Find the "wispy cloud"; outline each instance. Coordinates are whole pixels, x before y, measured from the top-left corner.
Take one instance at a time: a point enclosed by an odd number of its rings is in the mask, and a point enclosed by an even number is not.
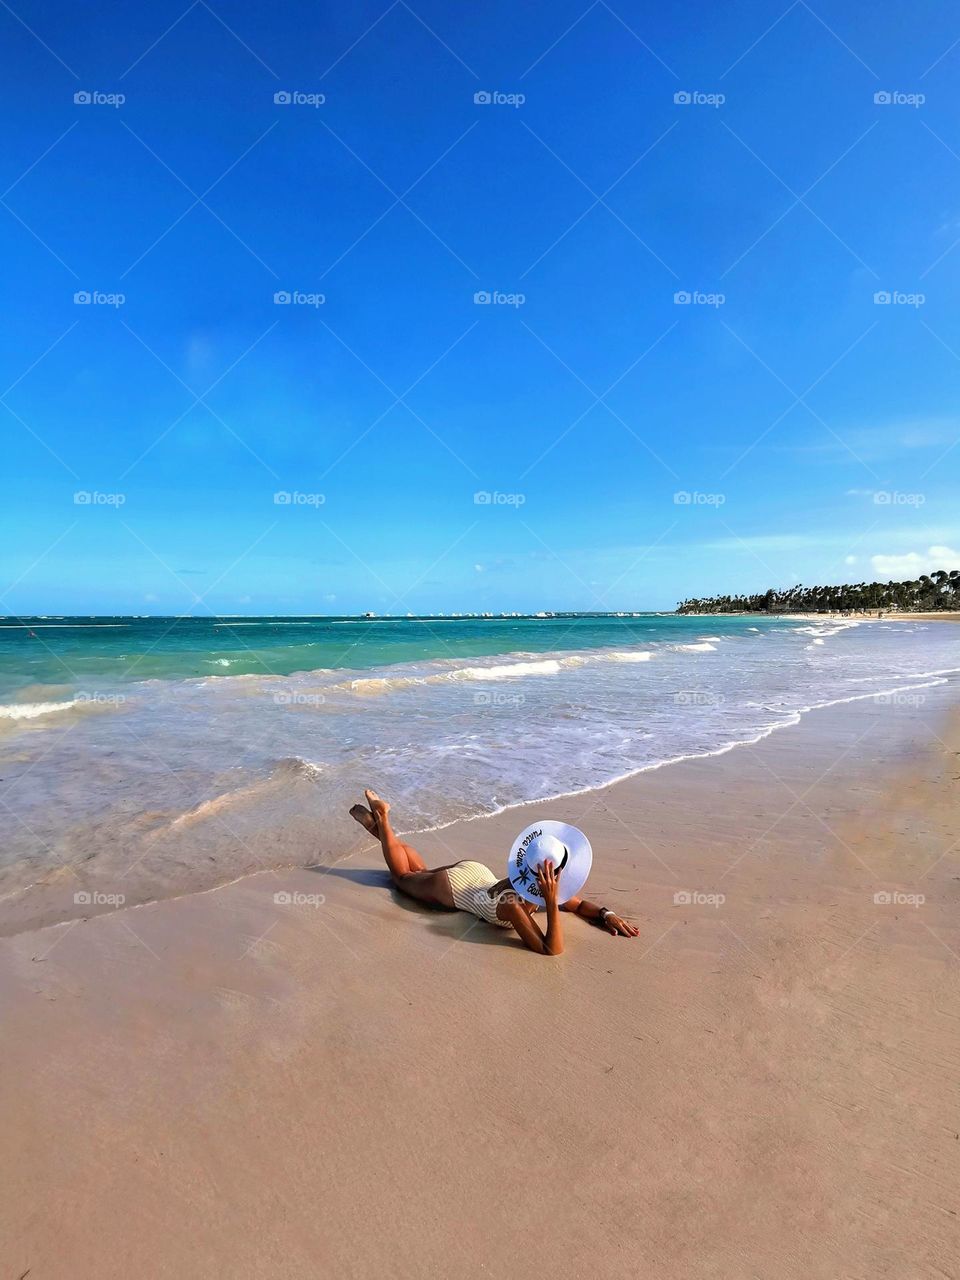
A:
[[[850,541],[849,534],[842,533],[834,534],[759,534],[727,537],[713,541],[696,544],[702,550],[728,553],[739,551],[746,553],[764,553],[791,552],[832,547]]]
[[[867,461],[878,462],[894,459],[908,453],[921,453],[927,450],[944,450],[960,439],[960,418],[937,417],[874,425],[857,424],[846,427],[841,424],[836,427],[839,440],[823,433],[810,440],[785,444],[780,447],[783,451],[831,461],[841,458],[849,461],[851,453]]]

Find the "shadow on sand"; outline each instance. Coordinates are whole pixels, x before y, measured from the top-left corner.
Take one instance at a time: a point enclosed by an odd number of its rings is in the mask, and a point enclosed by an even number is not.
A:
[[[316,874],[335,876],[369,888],[377,888],[389,891],[395,903],[404,910],[426,919],[433,932],[448,940],[487,945],[505,945],[511,941],[512,931],[491,926],[466,913],[415,901],[399,893],[392,884],[386,870],[372,870],[315,864],[305,869]]]

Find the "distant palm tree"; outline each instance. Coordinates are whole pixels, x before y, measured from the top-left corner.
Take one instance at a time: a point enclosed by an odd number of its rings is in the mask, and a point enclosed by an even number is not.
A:
[[[917,580],[893,581],[836,585],[805,586],[801,583],[783,590],[772,588],[757,594],[732,596],[728,595],[688,599],[678,604],[678,613],[781,612],[820,612],[876,609],[925,610],[960,609],[960,569],[938,569],[932,575],[921,575]]]

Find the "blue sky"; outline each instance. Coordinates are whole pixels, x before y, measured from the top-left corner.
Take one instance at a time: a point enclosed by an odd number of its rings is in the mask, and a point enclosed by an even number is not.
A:
[[[455,5],[434,0],[354,5],[211,3],[100,4],[91,12],[59,1],[1,9],[5,128],[0,225],[4,251],[0,418],[3,452],[0,612],[310,612],[668,608],[686,594],[906,575],[960,564],[957,489],[960,466],[960,122],[955,87],[960,61],[960,20],[940,3],[687,5]]]

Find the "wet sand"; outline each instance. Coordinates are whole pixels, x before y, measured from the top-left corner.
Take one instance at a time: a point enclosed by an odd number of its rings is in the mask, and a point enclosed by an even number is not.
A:
[[[754,746],[658,769],[598,791],[453,826],[416,840],[430,863],[472,857],[500,866],[513,835],[536,816],[564,817],[589,831],[596,855],[588,896],[637,920],[642,936],[628,942],[566,918],[566,954],[544,959],[470,917],[424,910],[390,890],[379,854],[359,829],[356,851],[332,865],[252,876],[219,889],[0,940],[1,1091],[6,1121],[0,1223],[6,1274],[30,1279],[197,1276],[501,1277],[539,1269],[563,1276],[906,1278],[955,1276],[960,1249],[960,800],[960,725],[956,681],[909,701],[874,700],[823,709]]]

